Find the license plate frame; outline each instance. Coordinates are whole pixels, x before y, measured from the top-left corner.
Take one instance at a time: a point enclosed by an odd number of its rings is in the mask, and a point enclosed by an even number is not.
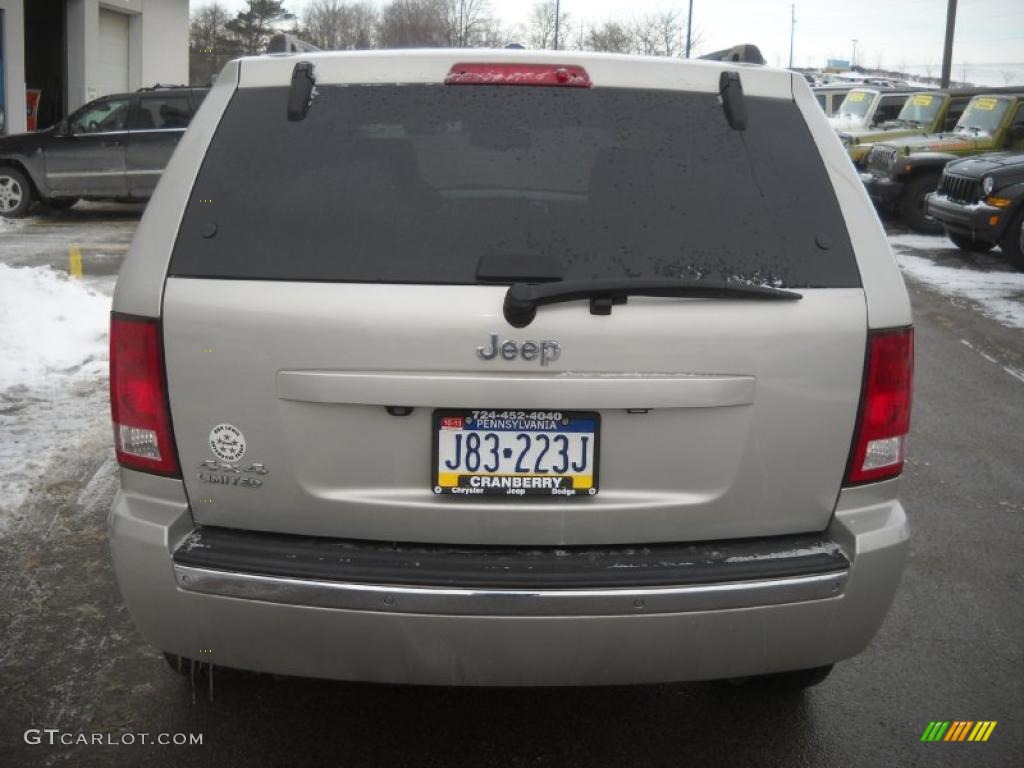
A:
[[[431,422],[432,457],[430,480],[434,495],[470,498],[488,497],[551,498],[586,498],[596,495],[599,490],[601,420],[599,412],[574,410],[445,408],[434,410]],[[538,434],[581,434],[581,439],[589,435],[592,442],[592,453],[589,453],[591,473],[582,475],[569,472],[511,473],[481,471],[471,472],[446,472],[442,478],[441,457],[442,424],[445,419],[474,418],[474,413],[503,420],[524,419],[537,421],[539,416],[558,414],[565,422],[555,429],[501,427],[479,430],[483,432],[497,432],[529,433],[531,437]],[[554,488],[540,480],[518,481],[522,484],[516,487],[516,480],[500,481],[501,485],[484,487],[473,486],[472,477],[527,478],[561,478],[561,482]],[[446,431],[470,433],[476,430],[466,429],[464,421],[462,427],[445,426]],[[507,446],[502,446],[502,458],[509,459],[504,450]],[[451,475],[456,475],[453,486]],[[588,422],[592,428],[587,430]],[[585,445],[580,449],[586,451]]]

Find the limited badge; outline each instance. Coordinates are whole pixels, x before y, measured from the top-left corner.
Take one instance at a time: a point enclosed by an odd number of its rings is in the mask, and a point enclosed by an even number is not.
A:
[[[238,428],[230,424],[219,424],[210,431],[209,444],[213,454],[223,461],[237,461],[243,457],[246,451],[246,442],[243,434]]]

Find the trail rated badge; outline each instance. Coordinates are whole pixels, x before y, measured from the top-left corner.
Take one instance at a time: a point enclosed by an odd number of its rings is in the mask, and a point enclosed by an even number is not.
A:
[[[230,424],[219,424],[210,431],[209,444],[213,454],[221,460],[230,462],[237,461],[244,456],[246,449],[246,442],[243,434],[238,428]]]

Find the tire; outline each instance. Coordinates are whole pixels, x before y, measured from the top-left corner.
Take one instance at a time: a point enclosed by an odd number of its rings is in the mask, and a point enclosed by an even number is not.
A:
[[[937,220],[927,215],[924,208],[926,195],[937,189],[940,178],[938,174],[924,174],[912,178],[906,185],[902,192],[898,205],[899,212],[903,222],[916,231],[925,234],[940,234],[944,231],[942,224]]]
[[[0,216],[7,218],[21,218],[26,215],[33,202],[33,191],[30,183],[25,175],[19,170],[8,166],[0,167]]]
[[[61,198],[50,198],[45,200],[45,205],[52,210],[60,211],[67,210],[74,206],[78,201],[80,199],[73,197],[63,197]]]
[[[1018,269],[1024,270],[1024,206],[1022,206],[1012,218],[1001,239],[999,244],[1005,258]]]
[[[954,244],[959,249],[966,252],[982,254],[990,251],[995,244],[972,239],[968,236],[961,234],[946,231],[947,236]]]

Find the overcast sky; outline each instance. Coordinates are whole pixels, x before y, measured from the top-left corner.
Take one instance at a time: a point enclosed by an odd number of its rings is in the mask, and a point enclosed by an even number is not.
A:
[[[822,66],[827,58],[850,59],[853,49],[852,39],[857,38],[857,61],[864,65],[889,67],[934,65],[937,73],[941,62],[947,0],[807,0],[795,3],[796,23],[794,62],[795,66]],[[759,45],[769,64],[786,66],[789,55],[791,3],[778,0],[693,0],[694,28],[704,34],[701,50],[710,51],[743,42]],[[954,55],[954,75],[964,65],[1011,63],[1024,65],[1024,0],[959,0]],[[572,25],[614,19],[622,21],[660,10],[679,9],[685,15],[688,0],[561,0],[562,8],[570,15]],[[527,22],[532,0],[490,0],[492,10],[508,27]],[[299,14],[308,0],[287,0],[286,7]],[[221,0],[231,11],[246,7],[244,0]],[[192,8],[205,4],[204,0],[191,0]]]

